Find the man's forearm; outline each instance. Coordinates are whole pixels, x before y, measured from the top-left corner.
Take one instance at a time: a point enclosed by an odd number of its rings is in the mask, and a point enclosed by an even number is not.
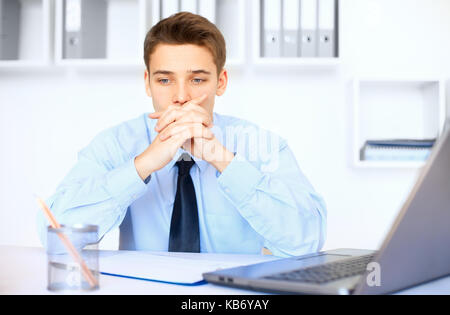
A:
[[[234,158],[236,156],[225,148],[224,149],[219,156],[213,160],[209,162],[212,165],[221,173],[224,171]]]
[[[150,161],[148,161],[148,158],[145,152],[136,157],[134,161],[136,169],[136,170],[140,178],[144,181],[154,172],[154,170],[151,165]]]

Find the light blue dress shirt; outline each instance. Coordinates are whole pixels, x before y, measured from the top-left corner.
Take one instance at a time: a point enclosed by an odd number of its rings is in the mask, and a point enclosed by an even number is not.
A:
[[[214,125],[212,129],[217,139],[236,156],[221,174],[207,162],[194,157],[196,163],[190,170],[196,193],[199,216],[201,252],[257,254],[266,246],[274,255],[282,257],[311,253],[320,250],[325,240],[326,224],[326,209],[324,201],[315,191],[299,168],[294,157],[285,140],[245,120],[213,113]],[[112,229],[120,226],[120,249],[138,250],[167,251],[171,218],[176,190],[177,170],[175,163],[184,150],[180,149],[168,165],[152,174],[148,185],[138,176],[133,160],[146,149],[157,134],[154,128],[157,123],[145,114],[104,131],[94,138],[90,144],[79,152],[78,161],[47,202],[59,222],[66,225],[81,224],[94,224],[99,226],[99,240]],[[38,229],[42,243],[46,246],[46,218],[38,212]]]

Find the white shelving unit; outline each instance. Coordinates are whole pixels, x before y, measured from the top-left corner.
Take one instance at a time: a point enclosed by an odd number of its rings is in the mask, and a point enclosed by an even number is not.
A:
[[[135,69],[143,68],[142,45],[147,31],[160,20],[160,15],[162,10],[160,0],[103,0],[106,4],[106,12],[101,12],[106,18],[97,20],[81,31],[92,33],[91,29],[98,31],[104,29],[105,36],[98,36],[99,40],[92,42],[103,46],[97,57],[75,57],[67,56],[64,47],[64,31],[66,26],[64,19],[64,0],[16,0],[21,4],[19,40],[19,50],[17,59],[9,60],[0,60],[0,69],[41,67],[45,69],[51,67],[70,67],[93,68],[97,67],[113,69],[117,67]],[[248,2],[244,0],[210,0],[215,2],[215,23],[224,35],[227,45],[227,58],[226,67],[243,67],[246,61],[246,50],[250,45],[246,37],[247,33],[247,14]],[[278,61],[282,63],[303,63],[319,65],[334,64],[335,60],[323,60],[299,60],[291,61],[287,60]],[[270,60],[263,60],[270,63]]]
[[[66,58],[64,52],[64,20],[63,15],[64,9],[63,0],[56,0],[56,22],[55,61],[56,65],[85,67],[108,66],[142,67],[144,63],[142,54],[143,50],[143,44],[147,31],[160,20],[161,4],[160,0],[106,0],[107,8],[106,44],[104,56],[99,58]],[[245,32],[241,32],[245,27],[245,0],[221,0],[216,2],[216,24],[223,33],[227,43],[227,66],[238,66],[244,64],[245,48]]]
[[[423,166],[424,162],[406,161],[360,161],[360,151],[366,140],[395,139],[429,139],[436,138],[442,133],[445,121],[445,81],[441,79],[430,78],[426,79],[408,79],[358,78],[353,81],[354,128],[353,151],[353,158],[355,167],[378,168],[415,168]]]
[[[13,49],[15,56],[9,56],[4,59],[0,56],[0,68],[25,68],[44,67],[50,64],[52,56],[52,43],[53,39],[52,32],[53,27],[52,18],[54,8],[52,0],[16,0],[19,10],[15,12],[3,12],[3,14],[10,14],[9,19],[12,14],[14,22],[8,26],[16,29],[2,30],[2,36],[10,36],[15,33],[16,39],[17,47]]]
[[[253,13],[252,18],[252,38],[253,52],[252,54],[253,64],[260,66],[276,66],[303,67],[324,68],[337,67],[341,62],[339,56],[339,28],[340,20],[338,13],[336,24],[338,37],[336,37],[338,50],[336,57],[324,58],[326,57],[284,57],[270,58],[262,56],[261,29],[262,27],[261,22],[262,13],[261,0],[252,0],[251,4]]]

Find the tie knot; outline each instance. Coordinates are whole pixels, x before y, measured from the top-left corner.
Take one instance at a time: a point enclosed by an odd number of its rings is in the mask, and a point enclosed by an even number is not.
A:
[[[189,154],[185,153],[184,153],[176,163],[176,164],[178,168],[178,172],[179,176],[189,174],[189,172],[191,168],[195,163],[191,156]]]

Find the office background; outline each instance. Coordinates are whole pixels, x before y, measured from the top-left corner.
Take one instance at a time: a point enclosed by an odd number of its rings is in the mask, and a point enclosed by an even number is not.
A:
[[[225,95],[217,99],[215,108],[217,112],[247,119],[286,138],[298,161],[300,167],[326,202],[328,210],[328,228],[325,249],[350,247],[374,249],[379,245],[408,194],[419,172],[420,167],[356,167],[354,161],[353,79],[361,77],[426,81],[430,78],[450,79],[450,0],[340,0],[339,61],[336,65],[288,65],[278,64],[258,65],[254,63],[254,2],[245,1],[244,63],[229,66],[229,85]],[[129,66],[84,66],[69,65],[40,67],[28,66],[9,67],[0,65],[0,206],[0,245],[40,246],[36,230],[36,215],[38,210],[33,194],[48,198],[76,160],[77,152],[102,130],[153,109],[151,101],[144,92],[143,67]],[[116,248],[118,232],[114,231],[102,241],[101,248]],[[446,82],[447,95],[450,87]]]

